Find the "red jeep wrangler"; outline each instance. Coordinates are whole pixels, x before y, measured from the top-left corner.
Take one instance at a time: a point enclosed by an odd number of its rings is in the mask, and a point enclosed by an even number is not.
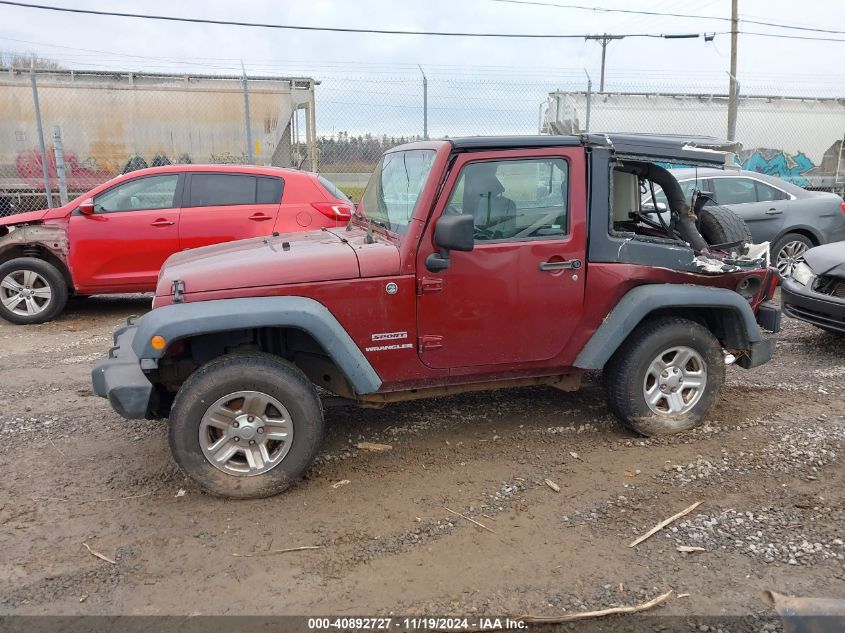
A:
[[[705,193],[694,192],[691,205],[670,173],[657,163],[723,167],[725,155],[714,140],[630,135],[483,137],[412,143],[387,152],[379,163],[349,226],[211,246],[172,256],[162,268],[151,313],[116,330],[114,348],[92,371],[94,390],[125,418],[170,417],[170,445],[177,464],[204,489],[220,495],[247,498],[279,493],[304,473],[318,452],[323,432],[322,404],[315,385],[351,402],[369,406],[469,391],[544,384],[563,389],[576,389],[582,371],[603,369],[609,406],[624,424],[645,435],[675,433],[698,425],[719,395],[728,352],[746,369],[770,360],[779,327],[780,310],[770,303],[777,277],[765,260],[767,249],[747,245],[747,228],[732,212],[703,204]],[[672,213],[643,204],[660,187]]]

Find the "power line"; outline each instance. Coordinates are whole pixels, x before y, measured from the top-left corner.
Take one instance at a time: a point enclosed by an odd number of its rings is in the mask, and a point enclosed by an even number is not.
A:
[[[543,39],[580,39],[586,37],[590,34],[548,34],[526,33],[493,33],[426,31],[381,29],[370,29],[343,27],[325,27],[218,20],[202,18],[192,18],[83,9],[17,2],[9,0],[0,0],[0,4],[17,7],[80,14],[192,23],[260,28],[326,32],[403,35],[421,35],[459,37],[504,38]],[[618,34],[628,38],[664,38],[668,39],[701,37],[704,33],[668,33],[664,34],[646,33]],[[726,32],[716,34],[728,34]]]
[[[845,43],[845,39],[828,37],[814,36],[789,35],[772,33],[756,32],[740,30],[738,33],[745,35],[764,37],[768,37],[784,39],[804,40],[815,41],[820,41],[841,42]]]
[[[731,18],[720,16],[713,16],[657,11],[611,8],[571,4],[564,4],[552,2],[541,2],[534,0],[490,0],[494,2],[511,4],[570,9],[590,11],[596,13],[618,13],[660,17],[671,17],[725,21],[731,21]],[[845,31],[815,27],[805,27],[752,19],[740,18],[743,23],[786,29],[844,35]]]

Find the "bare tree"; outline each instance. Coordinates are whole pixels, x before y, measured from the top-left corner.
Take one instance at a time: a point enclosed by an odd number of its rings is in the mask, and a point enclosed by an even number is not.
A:
[[[51,59],[42,57],[32,52],[28,53],[24,53],[13,51],[6,51],[0,50],[0,67],[8,68],[27,69],[34,66],[36,69],[59,70],[66,68],[63,65]]]

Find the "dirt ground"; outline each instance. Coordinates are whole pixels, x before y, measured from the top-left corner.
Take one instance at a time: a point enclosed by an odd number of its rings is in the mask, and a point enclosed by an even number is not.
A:
[[[180,474],[169,458],[164,422],[124,421],[90,391],[90,363],[109,349],[111,330],[129,314],[147,310],[148,298],[99,298],[77,303],[57,322],[20,328],[0,321],[0,522],[3,546],[0,561],[0,614],[553,614],[641,602],[671,589],[676,593],[658,609],[661,613],[684,615],[766,614],[762,590],[817,597],[845,597],[845,468],[845,341],[787,318],[773,363],[751,371],[731,367],[719,404],[704,428],[666,440],[645,440],[617,426],[605,406],[596,376],[577,394],[534,388],[399,404],[379,410],[328,408],[326,446],[307,478],[284,495],[265,500],[234,503],[203,494]],[[694,512],[633,549],[628,544],[655,524],[696,501],[704,502]],[[354,447],[360,440],[391,444],[391,452],[373,454]],[[268,550],[317,545],[315,550],[269,555]],[[488,532],[446,510],[447,506],[490,527]],[[91,555],[82,543],[116,561],[113,565]],[[679,553],[678,545],[703,547],[705,552]],[[544,480],[560,485],[556,493]]]

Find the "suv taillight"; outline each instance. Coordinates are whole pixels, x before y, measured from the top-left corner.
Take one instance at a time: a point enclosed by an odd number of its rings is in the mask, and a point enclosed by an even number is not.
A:
[[[766,283],[766,292],[764,298],[765,301],[771,300],[774,296],[779,280],[779,275],[770,269]]]
[[[843,212],[844,214],[845,212],[845,201],[843,201],[840,206]]]
[[[312,206],[320,212],[331,219],[339,221],[345,221],[350,219],[353,209],[351,205],[343,203],[338,203],[321,202],[317,203],[312,203]]]

